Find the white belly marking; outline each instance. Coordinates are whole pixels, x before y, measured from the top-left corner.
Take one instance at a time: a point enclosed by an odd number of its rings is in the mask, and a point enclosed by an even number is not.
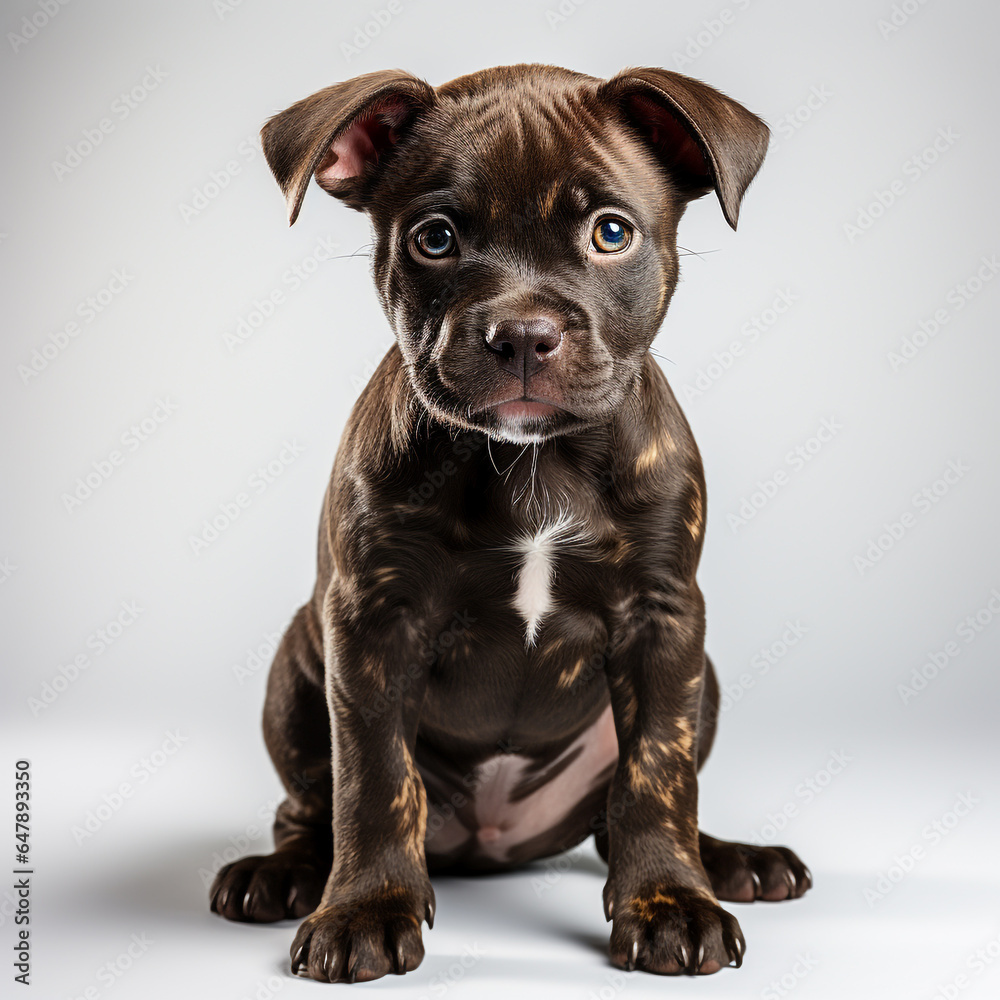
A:
[[[546,764],[545,770],[555,767],[568,755],[578,754],[567,767],[533,791],[513,802],[512,795],[524,779],[532,763],[530,759],[518,753],[500,754],[487,759],[475,769],[471,781],[464,784],[457,797],[463,804],[471,799],[472,812],[459,816],[455,808],[443,810],[434,804],[429,804],[428,847],[433,853],[446,854],[463,846],[473,846],[474,857],[507,861],[511,850],[555,828],[607,777],[606,772],[617,760],[618,746],[610,704],[596,721],[557,757]]]

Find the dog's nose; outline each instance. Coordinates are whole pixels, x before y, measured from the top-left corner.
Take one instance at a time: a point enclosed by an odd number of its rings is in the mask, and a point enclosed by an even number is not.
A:
[[[525,383],[547,358],[557,350],[562,340],[562,331],[549,319],[542,317],[505,320],[494,325],[486,335],[486,345],[496,357],[500,367],[520,377]]]

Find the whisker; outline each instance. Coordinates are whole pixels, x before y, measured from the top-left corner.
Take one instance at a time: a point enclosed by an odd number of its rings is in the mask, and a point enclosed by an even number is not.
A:
[[[716,248],[711,250],[699,252],[693,251],[687,248],[678,245],[679,249],[685,251],[677,256],[694,256],[702,258],[707,254],[712,253],[719,252],[721,248]]]
[[[507,482],[512,471],[529,446],[530,442],[525,444],[525,445],[512,462],[504,474],[504,481]]]
[[[363,257],[367,258],[372,255],[368,252],[361,252],[375,245],[373,244],[369,244],[359,248],[353,253],[341,255],[335,255],[332,257],[326,259],[348,259],[356,257]]]
[[[488,434],[486,439],[488,456],[492,465],[498,476],[501,474],[492,455],[490,443],[491,439]]]
[[[656,351],[650,347],[649,352],[658,358],[671,364],[677,364],[673,360],[660,353]]]

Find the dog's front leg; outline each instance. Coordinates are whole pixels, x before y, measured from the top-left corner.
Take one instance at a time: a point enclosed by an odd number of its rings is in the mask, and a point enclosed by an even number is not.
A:
[[[610,951],[613,963],[626,969],[641,968],[658,973],[708,973],[742,959],[744,940],[737,921],[719,906],[699,857],[696,766],[699,710],[704,672],[704,614],[701,593],[693,586],[666,588],[641,602],[624,617],[606,666],[619,745],[619,762],[608,800],[609,873],[605,891],[605,912],[613,922]]]
[[[420,654],[422,628],[408,613],[347,615],[335,598],[328,602],[330,633],[326,641],[327,696],[332,722],[333,772],[333,866],[318,909],[301,925],[291,949],[293,972],[326,982],[363,981],[414,969],[423,959],[421,921],[433,922],[434,898],[425,860],[426,799],[423,785],[412,756],[419,712],[426,684],[426,668]]]

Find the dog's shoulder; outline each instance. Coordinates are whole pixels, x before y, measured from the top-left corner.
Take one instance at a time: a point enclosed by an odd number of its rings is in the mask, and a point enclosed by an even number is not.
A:
[[[414,390],[398,345],[393,343],[356,401],[343,435],[338,457],[358,469],[375,470],[387,464],[394,456],[404,453],[413,439],[422,410]]]
[[[662,370],[653,357],[647,353],[630,401],[620,409],[613,424],[614,446],[613,453],[617,467],[616,478],[623,484],[630,484],[640,490],[644,484],[659,492],[664,483],[682,477],[694,476],[700,481],[703,475],[700,454],[688,422]]]

